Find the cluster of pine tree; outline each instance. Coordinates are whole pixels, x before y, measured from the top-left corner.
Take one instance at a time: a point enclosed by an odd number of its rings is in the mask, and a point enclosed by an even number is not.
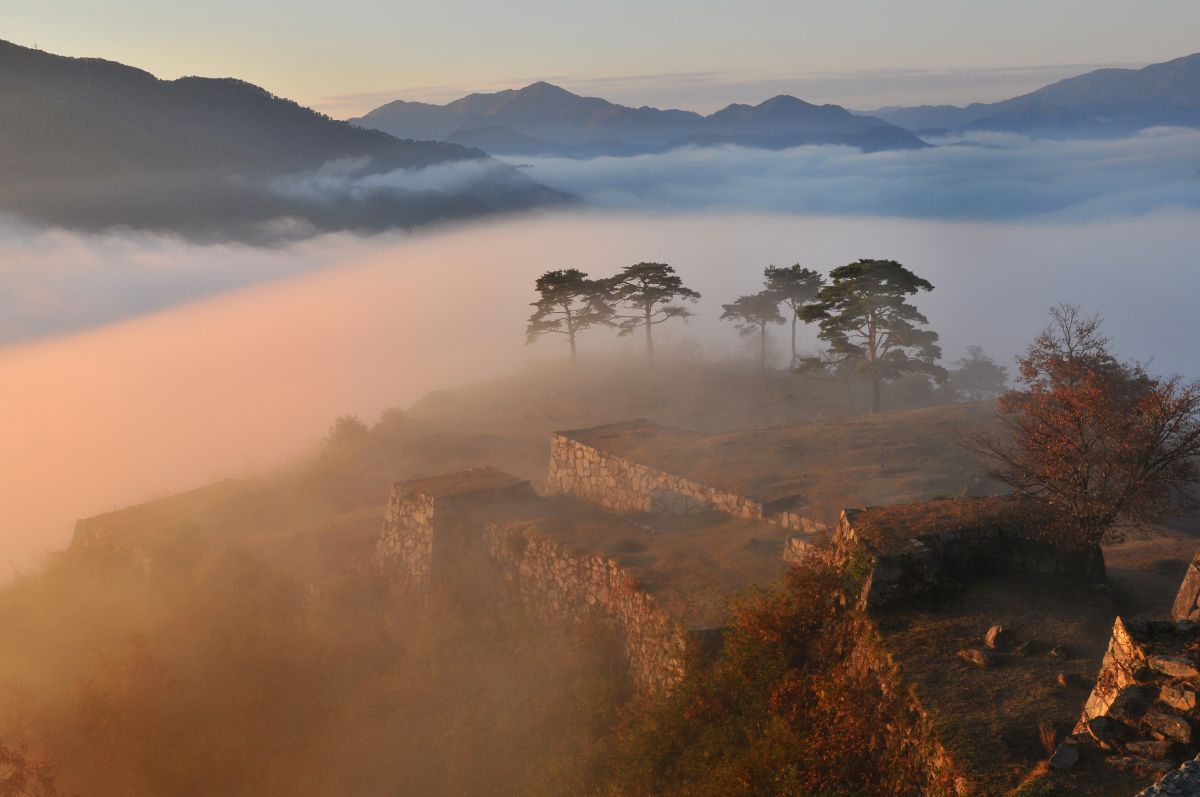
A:
[[[787,267],[767,266],[762,290],[722,305],[721,319],[731,321],[742,336],[759,338],[759,365],[766,369],[768,358],[768,330],[771,325],[791,323],[791,369],[839,375],[847,370],[869,383],[871,412],[880,412],[881,384],[908,374],[919,374],[940,384],[949,384],[949,392],[978,400],[1002,393],[1008,374],[973,346],[953,376],[937,363],[942,354],[937,333],[909,298],[934,286],[894,260],[862,260],[832,269],[827,276],[798,264]],[[527,326],[527,343],[547,334],[562,334],[569,345],[573,365],[577,364],[577,337],[594,326],[615,327],[622,336],[643,331],[649,363],[654,364],[653,328],[672,319],[694,315],[683,303],[695,303],[701,294],[685,286],[671,265],[642,261],[609,278],[593,279],[577,268],[546,271],[534,284],[539,296]],[[796,322],[815,323],[825,350],[809,358],[797,353]]]

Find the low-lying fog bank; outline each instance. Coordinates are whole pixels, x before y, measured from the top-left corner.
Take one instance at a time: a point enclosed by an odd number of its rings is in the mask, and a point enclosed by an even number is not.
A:
[[[733,214],[655,216],[595,213],[530,217],[403,237],[318,239],[282,252],[196,248],[160,240],[125,239],[115,255],[97,240],[59,235],[23,262],[21,306],[71,307],[74,291],[87,292],[89,269],[126,268],[127,286],[110,294],[125,315],[139,311],[137,258],[161,268],[181,268],[198,280],[210,264],[216,279],[238,264],[301,273],[96,329],[0,348],[0,388],[6,420],[0,430],[3,530],[0,551],[18,567],[67,541],[75,518],[278,462],[309,447],[340,413],[355,412],[370,421],[384,406],[409,403],[432,388],[496,376],[519,369],[531,359],[561,356],[556,340],[525,349],[522,338],[535,276],[550,268],[577,267],[598,276],[643,259],[670,262],[703,297],[691,323],[660,327],[663,348],[695,340],[707,357],[744,351],[733,327],[719,321],[720,304],[759,288],[764,265],[798,262],[823,270],[863,257],[895,258],[933,282],[937,290],[916,300],[939,332],[949,361],[975,343],[1004,363],[1041,328],[1048,306],[1068,300],[1102,314],[1122,356],[1154,360],[1152,370],[1200,374],[1200,361],[1185,325],[1200,287],[1193,249],[1200,211],[1166,211],[1140,217],[1054,224],[983,223]],[[605,331],[592,331],[581,340],[582,351],[638,345]],[[803,346],[814,344],[813,330],[802,331]],[[40,281],[42,269],[59,276]]]
[[[1015,134],[981,132],[930,139],[935,147],[867,153],[846,146],[806,146],[778,151],[731,146],[682,148],[661,154],[587,159],[517,156],[507,158],[539,183],[576,195],[593,206],[622,209],[737,211],[896,216],[922,219],[1080,221],[1147,212],[1167,207],[1200,209],[1200,129],[1152,128],[1130,137],[1092,140],[1034,139]]]

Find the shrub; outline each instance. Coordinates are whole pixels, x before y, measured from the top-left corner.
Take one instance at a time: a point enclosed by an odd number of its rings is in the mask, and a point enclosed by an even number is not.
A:
[[[827,563],[810,561],[796,567],[775,589],[748,593],[735,607],[735,618],[725,636],[725,646],[709,666],[695,661],[684,679],[667,697],[633,707],[619,725],[610,778],[601,793],[613,795],[684,797],[704,795],[890,795],[898,797],[925,793],[928,777],[918,757],[889,726],[906,712],[896,691],[883,694],[875,677],[846,667],[855,615],[847,606],[843,574]]]

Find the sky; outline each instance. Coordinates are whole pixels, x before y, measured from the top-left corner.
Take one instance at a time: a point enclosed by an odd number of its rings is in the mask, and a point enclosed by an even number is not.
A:
[[[396,98],[442,102],[472,91],[516,87],[541,79],[623,103],[664,105],[710,111],[731,102],[757,102],[781,92],[864,110],[886,105],[998,100],[1101,65],[1138,66],[1189,54],[1199,49],[1200,4],[1192,0],[1012,0],[1001,4],[974,0],[823,0],[687,0],[613,0],[583,4],[546,0],[399,2],[392,0],[255,0],[106,0],[3,0],[3,39],[61,54],[102,57],[137,65],[167,79],[184,75],[237,76],[341,118],[358,114]]]

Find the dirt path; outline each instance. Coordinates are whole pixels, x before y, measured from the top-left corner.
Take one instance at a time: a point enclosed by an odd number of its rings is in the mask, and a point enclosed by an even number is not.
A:
[[[1122,614],[1152,617],[1169,617],[1172,604],[1189,562],[1200,547],[1200,520],[1192,519],[1173,528],[1159,527],[1122,544],[1106,547],[1105,556],[1109,579],[1117,594],[1118,605]]]

